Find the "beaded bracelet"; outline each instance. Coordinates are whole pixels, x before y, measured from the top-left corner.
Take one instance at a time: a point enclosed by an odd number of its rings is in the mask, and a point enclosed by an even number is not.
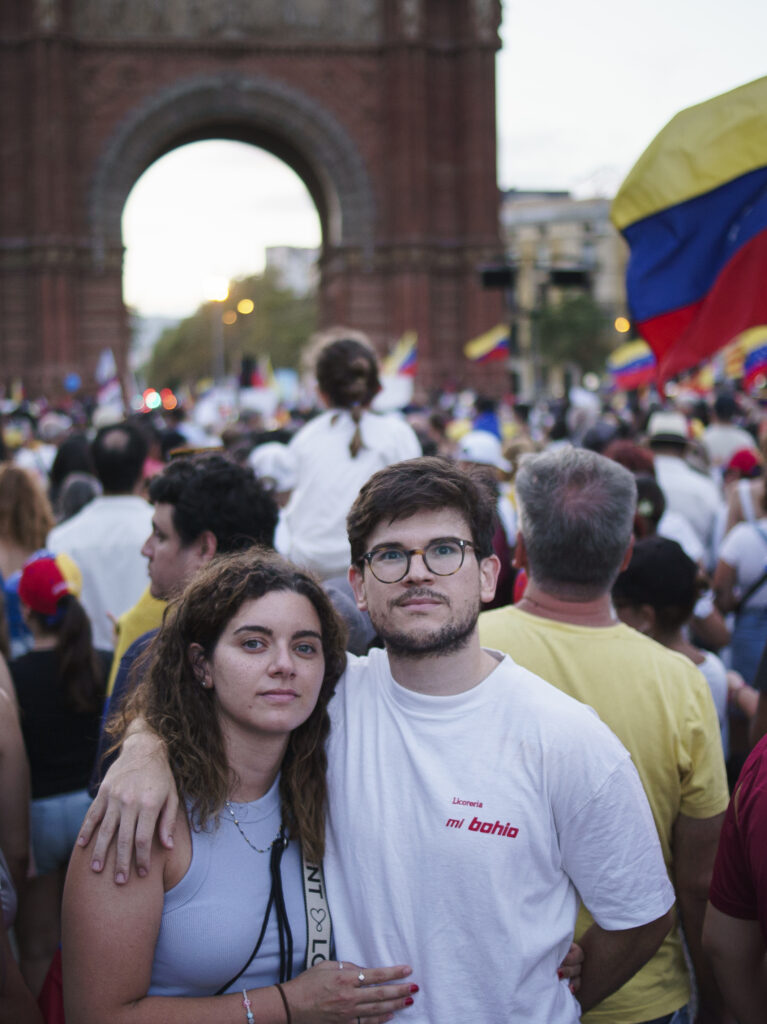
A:
[[[286,1015],[286,1020],[287,1024],[292,1024],[291,1015],[288,1003],[283,989],[281,984],[276,984],[275,987],[276,987],[281,998],[285,1009]]]
[[[243,988],[243,1007],[245,1008],[246,1014],[247,1024],[254,1024],[255,1019],[251,1009],[251,1002],[247,995],[247,990]]]

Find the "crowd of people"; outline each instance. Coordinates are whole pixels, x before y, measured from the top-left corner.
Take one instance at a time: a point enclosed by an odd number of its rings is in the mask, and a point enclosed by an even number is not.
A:
[[[757,400],[725,388],[708,398],[599,397],[575,387],[567,398],[528,405],[460,392],[383,414],[375,409],[381,385],[376,354],[363,335],[343,330],[321,338],[314,355],[318,405],[269,422],[245,413],[211,438],[187,411],[83,421],[73,409],[25,415],[25,431],[7,430],[0,473],[0,890],[0,1020],[56,1024],[253,1021],[263,1024],[380,1024],[391,1019],[626,1024],[757,1024],[767,1007],[767,564],[767,421]]]

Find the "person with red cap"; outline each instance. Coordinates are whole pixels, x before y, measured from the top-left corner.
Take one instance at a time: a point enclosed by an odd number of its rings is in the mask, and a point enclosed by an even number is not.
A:
[[[37,993],[59,942],[61,894],[69,855],[89,803],[87,784],[95,757],[108,661],[93,651],[90,622],[78,599],[79,571],[67,556],[41,552],[31,558],[22,569],[18,587],[23,614],[35,641],[32,649],[9,665],[21,712],[22,729],[31,773],[30,833],[35,872],[22,895],[16,926],[22,972],[33,993]]]

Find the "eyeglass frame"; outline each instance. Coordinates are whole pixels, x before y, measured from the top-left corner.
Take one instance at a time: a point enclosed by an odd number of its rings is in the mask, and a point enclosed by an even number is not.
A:
[[[476,546],[474,542],[451,536],[451,537],[434,538],[428,542],[424,548],[407,549],[395,543],[383,543],[375,547],[361,556],[357,564],[361,566],[367,563],[371,573],[376,580],[387,585],[400,582],[409,574],[413,555],[420,555],[427,570],[437,576],[445,578],[455,574],[462,568],[465,560],[466,548],[470,546],[476,553]],[[426,548],[441,542],[453,542],[458,544],[461,550],[461,561],[455,569],[447,573],[441,573],[433,569],[429,564],[426,558]],[[395,549],[401,551],[407,558],[405,569],[401,576],[394,580],[382,580],[375,572],[372,566],[372,560],[376,553],[388,549]]]

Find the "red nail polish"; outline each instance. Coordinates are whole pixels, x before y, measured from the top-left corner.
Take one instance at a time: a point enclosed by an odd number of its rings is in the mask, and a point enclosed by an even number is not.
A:
[[[562,969],[558,969],[557,971],[557,975],[560,980],[564,977],[564,973]]]
[[[406,1006],[408,1006],[413,1005],[414,1001],[409,995],[405,1000],[404,1002]]]
[[[417,993],[419,990],[419,986],[416,984],[411,984],[410,987],[410,992],[413,993]]]

